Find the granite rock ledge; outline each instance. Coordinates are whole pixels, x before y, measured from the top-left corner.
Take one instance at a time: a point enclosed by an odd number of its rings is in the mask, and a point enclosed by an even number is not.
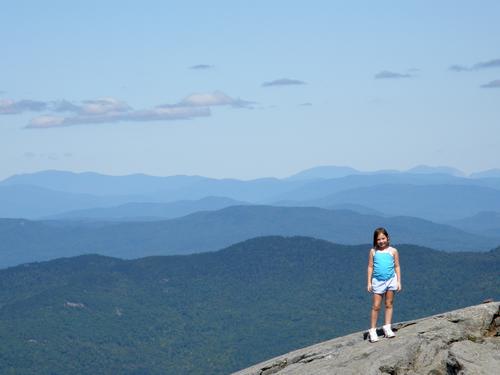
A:
[[[448,312],[417,320],[393,324],[393,328],[396,333],[396,338],[390,339],[382,338],[376,343],[370,343],[365,332],[360,332],[331,340],[291,352],[234,373],[236,375],[312,375],[340,374],[345,375],[375,374],[396,375],[402,374],[417,375],[481,374],[488,375],[500,373],[500,302],[491,302]]]

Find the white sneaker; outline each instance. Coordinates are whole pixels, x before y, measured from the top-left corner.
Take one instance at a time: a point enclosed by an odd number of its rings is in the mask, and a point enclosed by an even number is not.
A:
[[[369,329],[368,334],[369,332],[369,341],[373,343],[379,341],[378,334],[377,336],[376,328],[371,328],[373,329]]]
[[[384,334],[386,338],[393,338],[395,337],[395,333],[393,332],[391,328],[391,324],[387,324],[382,327],[383,329]]]

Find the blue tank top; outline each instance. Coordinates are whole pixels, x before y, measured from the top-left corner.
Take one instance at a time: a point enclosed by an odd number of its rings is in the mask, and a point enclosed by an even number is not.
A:
[[[384,250],[375,250],[375,253],[373,257],[373,277],[380,281],[385,281],[391,279],[395,275],[394,268],[394,258],[390,250],[393,248],[389,247]]]

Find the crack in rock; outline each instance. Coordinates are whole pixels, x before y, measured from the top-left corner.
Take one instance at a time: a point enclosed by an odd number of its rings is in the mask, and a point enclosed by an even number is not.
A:
[[[458,361],[454,355],[450,354],[449,353],[446,363],[446,374],[449,375],[458,375],[462,374],[463,367]]]
[[[383,374],[396,375],[396,370],[394,366],[384,365],[380,367],[379,368],[379,369]]]
[[[484,336],[489,337],[500,336],[500,306],[499,309],[494,315],[484,335]]]
[[[316,355],[308,357],[307,357],[301,360],[300,363],[308,363],[312,362],[316,360],[323,359],[327,356],[325,355]]]
[[[405,322],[397,323],[392,325],[392,329],[396,331],[414,325],[418,323],[415,321],[407,321],[409,322]]]
[[[268,366],[261,368],[259,375],[267,375],[274,374],[282,370],[289,365],[297,363],[301,363],[305,364],[310,363],[316,360],[323,359],[328,356],[326,354],[310,353],[305,353],[290,359],[286,358],[280,361],[275,362]]]
[[[287,359],[284,359],[284,360],[276,362],[273,363],[268,366],[264,367],[260,370],[259,375],[268,375],[277,373],[288,365]]]

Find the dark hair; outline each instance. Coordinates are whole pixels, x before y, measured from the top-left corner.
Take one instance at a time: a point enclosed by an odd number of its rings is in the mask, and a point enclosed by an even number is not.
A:
[[[375,229],[373,236],[373,245],[375,249],[377,246],[377,239],[380,234],[384,234],[387,238],[389,244],[389,235],[386,229],[382,227],[378,227],[380,228]]]

